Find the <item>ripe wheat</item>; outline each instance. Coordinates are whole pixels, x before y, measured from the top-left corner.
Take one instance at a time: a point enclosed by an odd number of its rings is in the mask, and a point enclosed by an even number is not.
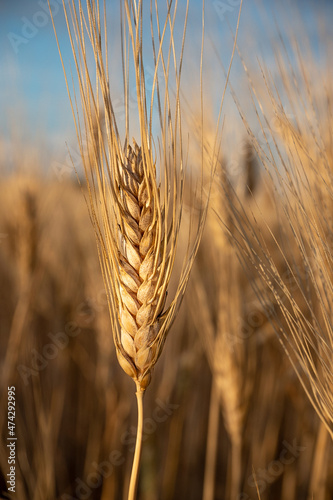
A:
[[[147,167],[143,161],[141,148],[135,144],[134,149],[129,146],[126,159],[120,170],[118,205],[118,243],[119,247],[118,260],[119,271],[118,284],[118,310],[121,329],[117,344],[117,354],[120,363],[125,372],[138,382],[142,390],[146,388],[150,380],[152,367],[159,353],[158,343],[161,321],[160,317],[164,303],[165,293],[163,289],[163,268],[161,264],[161,217],[159,213],[159,190],[156,184],[156,172],[147,171]]]

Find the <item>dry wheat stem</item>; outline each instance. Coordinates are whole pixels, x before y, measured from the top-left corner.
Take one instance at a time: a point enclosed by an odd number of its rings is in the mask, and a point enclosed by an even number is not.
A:
[[[135,500],[137,488],[139,468],[141,452],[142,444],[143,422],[143,397],[144,393],[141,389],[140,385],[137,383],[137,389],[136,394],[138,410],[138,423],[134,457],[130,482],[129,489],[128,500]]]

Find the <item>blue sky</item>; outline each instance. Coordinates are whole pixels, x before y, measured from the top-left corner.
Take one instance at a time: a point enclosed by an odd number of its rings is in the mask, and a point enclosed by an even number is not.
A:
[[[1,0],[0,5],[0,132],[2,142],[10,141],[13,133],[19,136],[21,141],[33,144],[58,157],[66,155],[66,141],[70,144],[75,144],[74,127],[62,70],[46,0]],[[322,16],[333,21],[333,6],[331,1],[292,1],[244,0],[239,41],[241,49],[247,57],[264,55],[269,58],[269,39],[274,37],[275,30],[274,26],[275,18],[282,32],[286,24],[297,32],[294,5],[298,4],[305,27],[310,36],[315,40],[316,24],[315,20]],[[227,64],[232,43],[229,26],[234,29],[238,11],[239,0],[206,0],[206,29],[207,39],[213,40],[224,64]],[[190,49],[200,43],[200,20],[202,0],[190,0],[190,10],[187,43]],[[69,44],[60,0],[52,0],[55,21],[58,31],[64,58],[66,62],[71,60]],[[110,57],[119,60],[119,0],[106,1],[111,6],[110,23],[113,27],[109,39],[113,41]],[[179,0],[180,12],[182,12],[185,0]],[[120,92],[121,82],[116,81]],[[327,22],[330,29],[333,23]],[[163,6],[164,1],[159,0]]]

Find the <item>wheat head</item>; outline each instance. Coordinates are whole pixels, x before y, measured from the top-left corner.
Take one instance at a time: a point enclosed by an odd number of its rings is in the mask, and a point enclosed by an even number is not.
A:
[[[97,239],[100,263],[108,299],[112,329],[118,360],[125,372],[133,378],[139,391],[144,392],[150,381],[152,370],[159,356],[167,334],[179,308],[201,237],[205,218],[205,208],[196,219],[197,228],[193,230],[195,223],[188,223],[188,245],[185,250],[175,290],[166,307],[166,298],[175,261],[182,220],[185,178],[182,139],[180,95],[180,79],[189,1],[187,3],[183,34],[181,55],[178,62],[173,57],[173,29],[178,5],[170,2],[164,23],[160,24],[157,3],[155,19],[150,21],[157,27],[158,41],[152,36],[152,48],[155,68],[150,103],[147,98],[141,41],[143,1],[139,1],[135,8],[132,2],[124,0],[123,31],[123,68],[125,116],[125,141],[121,141],[109,85],[106,23],[102,26],[99,2],[79,2],[78,8],[72,0],[64,10],[78,77],[80,97],[83,113],[83,122],[78,118],[77,97],[69,92],[87,184],[87,205]],[[137,96],[138,142],[130,146],[129,135],[130,118],[128,96],[131,62],[133,71]],[[153,119],[154,99],[157,103],[159,128],[159,153],[154,154]],[[94,72],[89,69],[85,46],[89,38],[96,66]],[[162,50],[167,30],[172,40],[167,50]],[[175,83],[174,98],[168,85],[172,78]],[[160,67],[163,77],[157,76]],[[163,82],[163,92],[160,87],[161,78]]]
[[[167,14],[161,23],[158,2],[150,5],[151,44],[154,69],[151,89],[147,89],[142,43],[144,0],[121,2],[122,52],[123,81],[124,85],[125,137],[121,140],[110,87],[107,32],[104,1],[104,21],[100,2],[91,0],[75,2],[71,0],[64,9],[77,75],[83,117],[80,117],[76,92],[72,98],[63,64],[87,185],[87,204],[97,240],[101,267],[108,298],[112,330],[118,359],[125,372],[133,378],[139,390],[143,392],[149,383],[152,370],[159,356],[167,334],[180,306],[202,235],[207,211],[209,194],[204,194],[202,170],[197,176],[195,193],[199,198],[198,207],[193,207],[194,194],[190,182],[185,182],[187,169],[185,148],[183,144],[181,78],[189,4],[187,0],[181,36],[181,51],[176,58],[174,33],[178,2],[167,2]],[[207,153],[201,140],[201,170],[204,156],[210,167],[210,182],[217,163],[219,144],[217,137],[221,128],[221,114],[227,81],[220,104],[213,150]],[[130,146],[129,131],[133,121],[129,103],[131,79],[135,79],[136,100],[135,121],[139,126],[136,137],[139,145]],[[173,294],[169,293],[167,306],[166,299],[177,255],[179,266]],[[185,184],[190,191],[190,213],[184,226]],[[200,70],[200,86],[202,95],[202,78],[204,27],[203,23]],[[88,47],[93,53],[94,69],[88,56]],[[186,244],[179,246],[181,230]],[[227,80],[236,45],[234,43]],[[183,255],[179,254],[179,247],[183,247]]]
[[[161,220],[158,214],[159,199],[159,190],[156,183],[156,172],[147,172],[143,161],[141,148],[135,143],[134,148],[128,146],[127,155],[124,163],[120,169],[119,195],[117,199],[119,217],[118,226],[118,266],[119,272],[117,282],[118,315],[121,328],[116,344],[118,359],[124,371],[140,384],[141,389],[145,389],[150,380],[152,364],[158,354],[158,336],[161,324],[160,314],[164,304],[165,293],[162,286],[164,279],[163,273],[161,246]]]
[[[265,120],[258,119],[260,128],[265,131],[265,143],[260,145],[246,119],[243,120],[252,139],[254,147],[265,170],[265,185],[276,214],[275,222],[270,221],[266,206],[256,199],[246,205],[239,199],[234,198],[230,204],[235,235],[234,242],[244,268],[257,273],[264,288],[255,290],[263,306],[269,312],[268,316],[308,397],[331,437],[333,437],[333,320],[333,263],[331,239],[332,235],[332,152],[327,138],[332,112],[332,102],[329,79],[318,64],[310,66],[302,51],[294,51],[295,65],[291,74],[289,62],[282,51],[280,55],[279,76],[283,83],[282,90],[287,99],[287,104],[283,103],[267,70],[263,72],[264,82],[269,98],[267,106],[260,97],[256,111],[261,110]],[[259,96],[258,89],[251,84],[252,96]],[[292,104],[293,116],[287,114],[288,102]],[[273,112],[275,119],[274,128],[269,122],[269,117]],[[319,98],[314,91],[320,80]],[[323,82],[326,93],[322,94]]]

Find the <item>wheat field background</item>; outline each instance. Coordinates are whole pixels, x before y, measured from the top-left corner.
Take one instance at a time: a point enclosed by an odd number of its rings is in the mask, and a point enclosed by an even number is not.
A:
[[[315,48],[303,25],[285,48],[278,36],[271,42],[276,57],[267,64],[243,57],[241,39],[234,78],[231,72],[222,143],[205,228],[183,303],[156,367],[145,398],[142,455],[137,498],[141,500],[255,500],[330,500],[333,496],[333,249],[333,96],[330,29],[322,26]],[[0,477],[1,498],[28,500],[115,500],[126,499],[136,436],[136,404],[132,381],[120,368],[113,343],[108,307],[93,230],[83,195],[88,195],[74,139],[68,151],[78,171],[80,186],[64,147],[62,161],[41,142],[33,148],[22,139],[26,125],[12,125],[7,117],[0,144],[0,292],[1,428]],[[8,494],[7,389],[11,385],[16,387],[16,494]],[[204,144],[209,150],[215,130],[210,127],[215,102],[207,104],[207,123],[204,129]],[[188,130],[195,129],[195,107],[186,104],[195,89],[188,87],[183,114],[189,113]],[[217,7],[236,16],[240,3],[216,2]],[[197,149],[189,150],[188,164],[196,166]],[[186,221],[193,193],[190,185],[184,212]],[[214,73],[207,58],[207,79]],[[179,247],[186,252],[186,241],[180,239]],[[213,43],[208,52],[213,57],[217,49]]]

